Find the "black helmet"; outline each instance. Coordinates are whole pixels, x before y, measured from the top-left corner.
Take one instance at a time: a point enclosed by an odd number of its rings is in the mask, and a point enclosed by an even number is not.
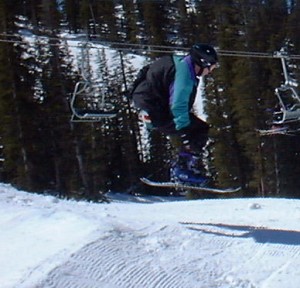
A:
[[[193,45],[190,51],[190,54],[193,62],[202,68],[206,68],[218,62],[218,57],[216,52],[214,48],[210,45],[197,43]]]

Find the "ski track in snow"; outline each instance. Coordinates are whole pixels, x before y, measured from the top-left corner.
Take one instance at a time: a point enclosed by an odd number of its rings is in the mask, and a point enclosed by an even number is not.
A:
[[[240,241],[248,232],[242,233],[235,231],[229,236],[227,229],[221,229],[213,230],[204,224],[182,223],[181,229],[168,226],[163,226],[155,231],[144,233],[140,231],[129,230],[123,227],[116,227],[113,233],[105,239],[100,239],[84,247],[70,258],[67,262],[53,270],[38,288],[55,288],[60,287],[71,288],[122,288],[144,287],[151,288],[191,288],[190,283],[199,283],[197,287],[248,288],[287,287],[283,286],[275,286],[271,283],[284,283],[287,274],[291,268],[296,270],[300,263],[300,250],[299,246],[276,244],[272,246],[261,243],[252,243],[253,255],[248,258],[249,254],[243,252],[248,249],[249,241],[253,241],[253,235],[245,238],[245,245]],[[166,241],[167,236],[179,231],[182,233],[178,239],[188,239],[181,243],[176,243],[177,236],[173,242]],[[256,272],[255,283],[251,280],[254,268]],[[163,255],[174,255],[173,260]],[[215,253],[211,254],[212,245]],[[168,253],[160,253],[169,249]],[[212,235],[207,237],[207,233]],[[259,276],[260,267],[262,268]],[[296,287],[300,284],[291,287]]]
[[[173,259],[173,265],[169,264],[170,259],[165,259],[160,250],[173,249],[175,256],[178,249],[188,249],[187,243],[170,243],[165,240],[163,235],[169,235],[175,232],[169,227],[163,227],[157,232],[152,234],[149,239],[149,235],[137,234],[133,231],[116,231],[108,240],[104,242],[100,239],[93,243],[85,247],[72,256],[70,260],[62,266],[54,270],[48,275],[48,279],[38,287],[40,288],[71,287],[81,288],[85,287],[90,288],[95,287],[121,287],[125,288],[138,287],[161,288],[190,287],[190,283],[191,279],[198,279],[199,283],[204,282],[206,277],[209,284],[211,282],[211,277],[216,278],[217,277],[215,264],[207,259],[201,259],[202,265],[193,267],[193,263],[199,259],[191,259],[186,264],[186,259],[182,265],[180,257],[175,257],[178,259]],[[61,276],[66,274],[66,278]],[[85,275],[83,280],[81,275]],[[160,232],[164,229],[164,233]]]
[[[130,199],[116,200],[111,204],[97,204],[60,200],[55,198],[18,192],[4,186],[0,192],[0,204],[3,212],[0,218],[0,226],[3,230],[0,236],[0,242],[4,248],[0,249],[0,262],[4,266],[0,270],[2,277],[8,272],[5,265],[16,268],[12,275],[4,279],[4,288],[179,288],[298,288],[300,281],[300,231],[299,227],[300,213],[300,200],[274,199],[248,199],[179,201],[164,203],[156,203],[158,199],[137,197]],[[2,261],[13,256],[15,262]]]

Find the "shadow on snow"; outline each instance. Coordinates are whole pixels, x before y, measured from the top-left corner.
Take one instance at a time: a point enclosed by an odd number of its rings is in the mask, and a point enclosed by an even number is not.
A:
[[[208,223],[201,223],[185,222],[180,224],[189,225],[188,229],[199,231],[204,233],[222,236],[238,238],[253,238],[256,242],[261,243],[279,244],[288,245],[300,245],[300,231],[288,230],[272,229],[264,227],[247,226],[239,225],[233,225],[217,223],[216,224]]]

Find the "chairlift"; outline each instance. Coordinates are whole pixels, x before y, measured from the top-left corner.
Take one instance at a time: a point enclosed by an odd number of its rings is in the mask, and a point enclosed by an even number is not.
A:
[[[286,59],[288,59],[288,55],[285,51],[281,51],[276,53],[275,57],[281,58],[281,61],[285,79],[285,84],[280,87],[275,89],[275,93],[279,101],[279,103],[275,110],[273,114],[273,124],[283,124],[287,123],[300,121],[300,99],[298,94],[295,88],[298,84],[296,80],[290,77],[287,70]]]
[[[279,101],[278,109],[273,113],[273,124],[281,124],[298,121],[300,120],[300,100],[299,96],[294,88],[290,86],[284,85],[280,87],[275,89],[275,93]]]
[[[116,116],[115,106],[111,103],[108,103],[105,98],[105,93],[103,93],[103,83],[86,81],[87,80],[83,80],[76,83],[75,87],[70,103],[72,114],[71,121],[76,122],[98,122],[105,118],[112,118]]]
[[[81,48],[81,76],[83,80],[76,83],[70,102],[70,106],[72,113],[71,121],[76,122],[98,122],[105,118],[111,118],[117,115],[115,108],[115,106],[107,101],[107,97],[109,94],[104,87],[104,83],[100,81],[96,81],[92,79],[89,67],[89,49],[90,47],[88,43],[85,43]]]

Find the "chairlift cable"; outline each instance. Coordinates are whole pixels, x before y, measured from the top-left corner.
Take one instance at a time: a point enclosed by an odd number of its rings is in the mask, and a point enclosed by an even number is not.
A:
[[[98,47],[97,44],[99,44],[111,46],[117,50],[124,51],[128,51],[128,50],[149,52],[158,53],[170,53],[179,52],[185,53],[189,51],[189,48],[186,48],[178,46],[154,45],[144,44],[138,44],[119,42],[107,41],[103,41],[103,43],[98,43],[95,41],[88,40],[84,39],[86,40],[81,40],[81,43],[73,45],[67,45],[72,48],[77,48],[82,47],[82,43],[87,43],[89,44],[86,49],[111,49],[111,47]],[[216,49],[220,56],[236,57],[255,58],[277,58],[279,57],[270,52],[241,51],[228,50]],[[49,40],[54,40],[75,42],[80,40],[75,38],[61,37],[62,38],[56,37],[36,36],[38,37],[45,38]],[[5,43],[13,43],[24,44],[24,41],[17,39],[0,39],[0,42]],[[59,46],[63,44],[59,43],[38,43],[38,45],[53,46]],[[20,35],[0,33],[0,37],[20,37]],[[292,54],[287,56],[290,59],[300,60],[300,55]],[[89,36],[93,37],[98,35],[92,34]],[[29,43],[30,45],[36,45],[36,43],[33,44]]]
[[[170,46],[150,45],[135,44],[116,42],[105,42],[105,44],[111,46],[119,52],[123,51],[134,50],[145,51],[146,49],[152,52],[165,53],[174,53],[175,50],[182,52],[188,50],[186,48]],[[282,51],[274,53],[270,53],[243,51],[217,50],[220,56],[255,58],[276,58],[281,60],[285,69],[285,60],[290,59],[300,60],[300,55],[290,55]],[[101,111],[86,109],[80,112],[71,104],[73,115],[77,117],[80,121],[89,122],[99,121],[103,118],[108,118],[113,117],[117,114],[112,109],[108,109],[105,105]],[[273,115],[278,118],[274,123],[283,123],[295,119],[300,120],[300,111],[297,105],[297,111],[290,111],[286,109],[282,112]],[[88,60],[84,55],[84,54],[88,55],[87,49],[113,49],[110,47],[97,47],[95,42],[86,40],[74,45],[69,45],[69,47],[77,47],[82,49],[82,57]],[[286,86],[292,91],[293,97],[291,98],[297,99],[297,102],[300,103],[300,99],[297,93],[291,87],[288,87],[290,85],[289,77],[287,77],[287,71],[284,70],[285,79],[288,84]],[[24,41],[7,39],[0,39],[0,42],[24,44]],[[59,46],[62,44],[60,43],[38,43],[38,45]],[[86,83],[84,85],[88,84],[87,83],[84,64],[82,64],[82,76]],[[78,95],[75,87],[71,103],[75,104],[75,100]],[[75,39],[59,38],[52,38],[52,40],[67,41]],[[87,85],[92,85],[86,90],[94,89],[92,82]],[[282,96],[277,92],[278,99],[281,100]],[[4,35],[6,38],[10,34],[1,34],[0,37]],[[30,45],[35,45],[37,44],[27,43]],[[18,37],[15,35],[10,35],[13,37]],[[102,102],[106,105],[108,103]]]

